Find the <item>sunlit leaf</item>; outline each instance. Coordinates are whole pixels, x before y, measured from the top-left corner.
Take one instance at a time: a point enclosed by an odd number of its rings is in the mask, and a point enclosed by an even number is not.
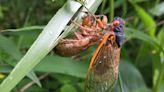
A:
[[[158,16],[160,16],[164,14],[164,2],[162,2],[157,5],[154,6],[156,7],[153,7],[150,11],[153,15]]]

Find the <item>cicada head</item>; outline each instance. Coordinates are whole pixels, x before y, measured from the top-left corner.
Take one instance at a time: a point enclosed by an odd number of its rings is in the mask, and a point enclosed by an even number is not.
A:
[[[122,18],[118,17],[115,17],[112,23],[114,27],[113,30],[116,36],[116,42],[119,48],[121,47],[124,41],[124,28],[125,22]]]

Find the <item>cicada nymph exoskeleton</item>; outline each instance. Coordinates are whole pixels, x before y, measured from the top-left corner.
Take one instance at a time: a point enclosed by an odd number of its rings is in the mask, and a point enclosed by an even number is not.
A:
[[[82,19],[82,23],[81,24],[76,22],[72,21],[72,23],[79,27],[80,30],[76,32],[74,32],[74,34],[73,38],[66,38],[62,39],[59,43],[55,48],[55,52],[60,55],[63,56],[72,56],[77,54],[91,46],[99,43],[100,41],[100,40],[104,34],[104,32],[102,30],[106,28],[107,22],[107,17],[103,15],[104,16],[100,15],[94,15],[94,16],[89,13],[86,13],[86,17],[85,15]]]

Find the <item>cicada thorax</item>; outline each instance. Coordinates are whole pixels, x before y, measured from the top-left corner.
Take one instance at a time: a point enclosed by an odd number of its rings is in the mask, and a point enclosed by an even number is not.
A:
[[[110,92],[117,80],[118,76],[118,70],[120,55],[120,48],[117,47],[117,43],[115,41],[115,37],[114,33],[113,33],[109,35],[108,33],[108,37],[105,38],[107,39],[103,39],[103,40],[97,49],[92,59],[88,72],[86,82],[86,92]]]
[[[93,15],[86,12],[88,14],[81,19],[83,19],[82,22],[82,26],[93,27],[99,29],[105,28],[108,22],[108,18],[104,15]]]
[[[92,15],[88,13],[87,15],[82,18],[82,26],[86,26],[90,27],[94,24],[95,20],[93,16]]]

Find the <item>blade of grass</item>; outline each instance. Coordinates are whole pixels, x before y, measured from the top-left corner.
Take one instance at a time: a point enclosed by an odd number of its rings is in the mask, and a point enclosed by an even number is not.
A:
[[[16,60],[20,60],[20,59],[22,56],[21,52],[19,50],[17,46],[16,48],[16,45],[10,40],[5,37],[6,36],[0,35],[0,49],[3,49],[7,54],[11,56]],[[28,77],[32,80],[38,85],[41,86],[41,84],[38,79],[36,75],[35,75],[33,71],[31,71],[31,72],[27,74],[27,78]],[[12,65],[10,62],[10,65],[14,67],[16,64],[16,62],[12,62]],[[5,59],[4,61],[6,61]]]
[[[161,92],[163,91],[159,91],[160,89],[161,84],[160,86],[163,76],[164,78],[164,63],[162,63],[161,66],[161,68],[159,72],[159,76],[158,77],[155,85],[153,89],[153,92]]]
[[[153,37],[155,37],[156,25],[156,24],[152,17],[141,7],[135,3],[131,0],[128,1],[131,3],[139,17],[143,22],[145,26],[145,27],[147,30],[149,35]]]
[[[127,39],[136,38],[144,41],[154,46],[157,46],[164,54],[164,51],[160,44],[159,43],[157,39],[153,38],[150,36],[140,31],[136,30],[132,28],[125,28],[125,34],[127,35],[125,35]]]
[[[160,64],[158,64],[155,68],[157,69],[155,70],[159,72],[153,74],[155,75],[153,76],[154,78],[154,87],[153,88],[154,92],[162,92],[162,87],[164,86],[162,86],[164,83],[164,55],[163,57],[164,53],[161,52],[161,56],[160,54],[161,59]],[[163,44],[164,35],[163,37],[164,33],[164,25],[160,30],[160,31],[157,36],[157,38],[159,41],[162,47],[164,48],[164,42]],[[158,67],[161,66],[160,68]]]
[[[103,0],[101,7],[100,13],[103,14],[103,12],[105,9],[105,5],[107,1],[108,0]]]
[[[19,60],[22,56],[21,52],[19,50],[13,42],[5,37],[6,36],[0,35],[0,49],[5,51],[8,55],[12,56],[12,58],[16,59],[14,60]],[[11,49],[11,47],[12,47],[12,48]]]
[[[127,11],[127,0],[124,0],[122,7],[123,7],[123,17],[126,17]]]
[[[151,13],[156,16],[162,16],[160,15],[164,14],[164,2],[162,2],[158,4],[150,10],[150,14]],[[155,0],[157,1],[159,0]]]

